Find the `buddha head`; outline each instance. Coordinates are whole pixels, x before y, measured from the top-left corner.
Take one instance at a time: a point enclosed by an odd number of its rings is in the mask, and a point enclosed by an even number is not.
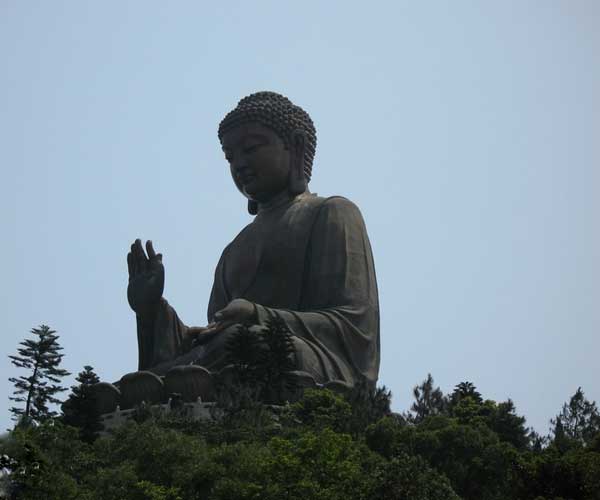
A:
[[[235,109],[228,113],[219,125],[218,135],[226,158],[229,163],[232,177],[237,187],[249,200],[248,209],[250,213],[255,214],[259,203],[266,203],[285,192],[293,196],[305,192],[311,177],[313,160],[316,148],[316,131],[310,116],[301,108],[295,105],[288,98],[273,92],[258,92],[241,99]]]

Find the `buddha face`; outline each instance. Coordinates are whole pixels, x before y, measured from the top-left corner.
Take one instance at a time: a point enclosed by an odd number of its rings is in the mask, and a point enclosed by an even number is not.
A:
[[[287,189],[289,180],[291,165],[291,157],[282,140],[274,131],[257,123],[248,123],[239,125],[225,133],[222,138],[222,149],[229,164],[232,177],[238,189],[249,199],[264,203],[272,199]]]

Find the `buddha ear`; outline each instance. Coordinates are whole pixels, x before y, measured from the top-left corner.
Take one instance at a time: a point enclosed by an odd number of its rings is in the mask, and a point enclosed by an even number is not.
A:
[[[307,187],[307,183],[304,171],[304,162],[306,143],[306,133],[300,129],[296,129],[291,135],[290,152],[291,160],[291,164],[289,182],[289,189],[290,193],[296,195],[304,193]]]
[[[248,206],[247,204],[248,209],[248,213],[251,215],[256,215],[258,212],[258,202],[257,202],[254,200],[248,200]]]

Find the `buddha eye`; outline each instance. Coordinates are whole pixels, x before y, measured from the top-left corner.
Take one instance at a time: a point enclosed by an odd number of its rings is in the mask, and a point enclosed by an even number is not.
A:
[[[243,149],[244,153],[250,154],[258,150],[262,145],[263,144],[254,144],[248,146]]]

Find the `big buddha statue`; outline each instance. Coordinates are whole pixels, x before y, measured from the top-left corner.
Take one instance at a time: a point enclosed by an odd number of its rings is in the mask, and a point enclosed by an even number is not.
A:
[[[286,324],[293,338],[295,362],[299,372],[319,384],[340,383],[352,385],[362,380],[374,385],[378,377],[380,354],[378,293],[372,253],[363,218],[356,205],[342,196],[320,197],[311,193],[309,187],[316,147],[316,130],[308,113],[282,95],[272,92],[260,92],[244,97],[219,125],[218,137],[235,186],[248,201],[248,210],[253,219],[224,250],[216,267],[207,313],[208,326],[187,326],[163,296],[165,273],[161,254],[156,252],[151,241],[135,240],[127,257],[129,273],[128,301],[136,315],[140,370],[162,377],[178,367],[191,365],[204,367],[210,374],[221,370],[227,362],[225,345],[241,324],[261,327],[271,318],[278,317]]]

